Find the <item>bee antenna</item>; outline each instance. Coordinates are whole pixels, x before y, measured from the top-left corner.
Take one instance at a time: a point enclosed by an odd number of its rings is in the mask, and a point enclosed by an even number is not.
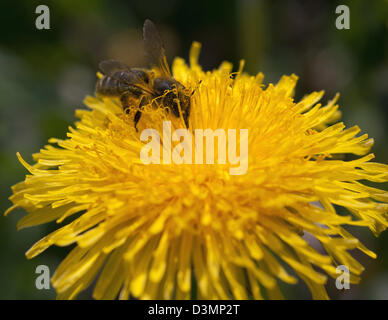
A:
[[[195,87],[197,88],[194,88],[190,95],[190,97],[193,96],[193,95],[195,92],[199,87],[199,86],[202,82],[202,80],[200,80],[197,86]]]

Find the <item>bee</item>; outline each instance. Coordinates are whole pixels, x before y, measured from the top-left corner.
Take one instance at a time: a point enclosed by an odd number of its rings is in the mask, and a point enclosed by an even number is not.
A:
[[[144,24],[143,30],[144,50],[150,62],[150,67],[156,69],[158,75],[156,78],[153,69],[131,68],[121,62],[114,60],[107,60],[103,61],[99,64],[99,68],[105,76],[97,81],[96,90],[96,95],[116,97],[119,97],[124,111],[128,114],[130,113],[130,106],[134,100],[138,103],[137,109],[134,118],[134,126],[137,132],[137,126],[142,114],[142,110],[145,105],[152,104],[153,108],[165,107],[166,111],[171,113],[178,118],[182,115],[182,117],[187,128],[189,127],[189,118],[191,105],[190,100],[194,91],[190,93],[182,84],[173,77],[167,62],[164,45],[160,35],[155,25],[151,21],[147,19]]]

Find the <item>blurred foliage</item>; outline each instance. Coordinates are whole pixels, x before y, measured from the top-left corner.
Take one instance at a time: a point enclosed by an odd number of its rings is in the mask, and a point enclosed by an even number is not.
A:
[[[176,55],[187,58],[192,40],[200,41],[204,46],[199,62],[207,69],[216,67],[225,59],[237,66],[240,59],[246,59],[246,71],[251,73],[264,72],[266,82],[277,82],[281,75],[294,73],[301,77],[296,92],[296,99],[313,90],[326,90],[324,102],[332,98],[337,91],[341,93],[340,104],[346,126],[358,125],[375,139],[374,153],[378,162],[388,163],[387,132],[388,114],[388,2],[384,0],[361,1],[289,0],[282,1],[226,0],[214,0],[180,1],[176,0],[152,1],[143,0],[129,1],[88,0],[80,1],[59,0],[31,1],[5,1],[1,2],[0,37],[0,69],[2,73],[0,80],[0,212],[9,207],[10,186],[24,179],[26,171],[17,160],[15,155],[18,150],[31,163],[31,154],[38,151],[50,137],[64,138],[68,127],[74,120],[74,109],[83,107],[82,101],[86,94],[93,94],[98,61],[108,58],[116,58],[134,66],[144,66],[141,37],[142,24],[146,17],[158,24],[165,41],[169,61]],[[31,261],[26,260],[24,253],[33,243],[55,228],[55,223],[16,232],[16,222],[25,213],[20,210],[5,218],[0,218],[0,299],[43,299],[56,297],[54,290],[36,290],[35,285],[35,267],[40,264],[48,265],[53,272],[70,248],[52,248]],[[377,299],[388,298],[388,231],[376,239],[370,232],[354,229],[354,233],[371,249],[379,253],[377,260],[373,260],[358,252],[354,253],[366,268],[361,284],[346,292],[336,291],[333,279],[327,281],[331,298],[346,299],[358,298]],[[350,30],[336,30],[335,25],[335,9],[341,3],[350,7]],[[36,7],[45,3],[50,9],[50,30],[35,29]],[[286,297],[296,299],[311,297],[304,285],[284,286]],[[90,292],[85,292],[80,298],[90,298]]]

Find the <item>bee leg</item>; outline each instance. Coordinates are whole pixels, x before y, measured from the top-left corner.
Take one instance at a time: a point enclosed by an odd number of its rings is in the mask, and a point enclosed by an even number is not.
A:
[[[137,127],[136,127],[138,122],[139,122],[141,116],[141,112],[142,111],[138,110],[135,115],[134,120],[134,126],[136,130],[137,133],[138,131]]]
[[[189,127],[189,121],[187,112],[183,114],[184,123],[185,123],[187,130]]]
[[[123,109],[127,115],[128,113],[129,115],[130,111],[129,106],[130,108],[129,102],[131,94],[128,90],[127,92],[125,92],[121,95],[120,100],[122,104]]]
[[[140,102],[138,107],[139,109],[136,113],[134,117],[134,126],[136,130],[137,133],[138,131],[138,130],[136,126],[139,121],[141,117],[142,112],[141,112],[143,105],[145,105],[146,100],[145,97],[143,97]]]

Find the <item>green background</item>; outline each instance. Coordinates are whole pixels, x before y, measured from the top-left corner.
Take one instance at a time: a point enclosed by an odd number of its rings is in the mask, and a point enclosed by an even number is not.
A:
[[[142,53],[141,30],[144,19],[149,18],[157,24],[165,40],[168,58],[178,55],[187,59],[191,41],[196,40],[203,44],[200,62],[206,69],[216,68],[223,60],[229,60],[237,67],[239,59],[246,59],[246,71],[254,74],[261,70],[265,75],[265,83],[277,82],[281,75],[295,73],[300,77],[296,93],[297,100],[309,91],[325,89],[326,93],[323,103],[332,98],[337,91],[341,93],[340,104],[345,124],[351,126],[357,124],[375,140],[374,152],[378,162],[388,163],[387,135],[388,105],[388,2],[384,0],[362,1],[296,1],[210,0],[186,1],[171,0],[157,1],[80,1],[59,0],[55,1],[1,1],[0,17],[0,211],[4,212],[10,205],[10,186],[24,179],[26,171],[16,159],[17,150],[31,164],[31,154],[38,151],[50,137],[64,138],[68,127],[74,120],[75,109],[84,107],[82,101],[86,94],[93,94],[98,62],[107,58],[117,58],[132,66],[143,66],[145,62]],[[0,299],[51,299],[55,297],[55,290],[36,290],[35,285],[35,267],[45,263],[53,272],[70,248],[52,248],[30,261],[23,255],[31,245],[56,227],[55,223],[16,232],[16,221],[25,213],[19,209],[7,217],[0,217]],[[353,253],[366,268],[360,285],[352,285],[350,290],[343,292],[336,290],[333,278],[328,281],[329,295],[335,299],[388,299],[388,231],[376,238],[368,231],[358,228],[350,230],[371,249],[378,253],[378,258],[373,260],[358,252]],[[350,7],[350,30],[337,30],[335,26],[335,7],[344,3]],[[35,25],[35,9],[40,3],[50,7],[50,30],[36,30]],[[311,298],[304,284],[283,287],[287,299]],[[91,298],[90,290],[81,294],[80,298]],[[387,190],[387,184],[378,186]]]

